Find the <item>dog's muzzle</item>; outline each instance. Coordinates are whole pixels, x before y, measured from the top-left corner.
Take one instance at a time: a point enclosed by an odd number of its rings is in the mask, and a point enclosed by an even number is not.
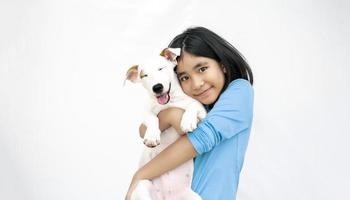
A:
[[[156,95],[157,100],[159,104],[163,105],[167,104],[170,100],[170,95],[169,95],[171,87],[171,83],[169,83],[169,90],[165,93],[159,94],[161,95]]]

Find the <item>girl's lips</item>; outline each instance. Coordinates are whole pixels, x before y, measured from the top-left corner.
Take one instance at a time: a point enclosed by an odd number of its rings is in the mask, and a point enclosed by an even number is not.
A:
[[[202,97],[207,95],[209,91],[212,87],[209,88],[200,93],[196,95],[193,95],[197,97]]]

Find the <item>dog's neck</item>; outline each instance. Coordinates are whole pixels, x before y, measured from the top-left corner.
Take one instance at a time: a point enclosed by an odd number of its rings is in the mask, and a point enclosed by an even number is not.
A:
[[[183,100],[184,98],[188,98],[188,97],[183,91],[178,80],[177,81],[177,76],[176,79],[173,80],[171,84],[172,84],[170,94],[169,92],[170,96],[170,102],[175,102]]]

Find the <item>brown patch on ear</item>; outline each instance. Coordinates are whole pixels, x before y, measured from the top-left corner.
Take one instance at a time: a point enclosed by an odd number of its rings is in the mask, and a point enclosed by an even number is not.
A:
[[[160,54],[160,56],[166,57],[165,56],[165,50],[168,48],[166,48],[162,50]]]
[[[137,80],[138,72],[138,65],[133,65],[135,66],[130,67],[127,72],[126,75],[126,80],[128,80],[134,82]]]
[[[164,57],[168,60],[172,62],[176,60],[177,55],[171,51],[167,48],[166,48],[162,50],[160,54],[160,55]]]

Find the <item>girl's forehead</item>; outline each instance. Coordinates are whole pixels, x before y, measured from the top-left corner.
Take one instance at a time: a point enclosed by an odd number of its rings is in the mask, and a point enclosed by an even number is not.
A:
[[[194,67],[206,62],[208,58],[196,56],[189,54],[184,54],[181,58],[178,63],[177,70],[177,71],[182,72],[184,72],[189,71],[194,69]]]

